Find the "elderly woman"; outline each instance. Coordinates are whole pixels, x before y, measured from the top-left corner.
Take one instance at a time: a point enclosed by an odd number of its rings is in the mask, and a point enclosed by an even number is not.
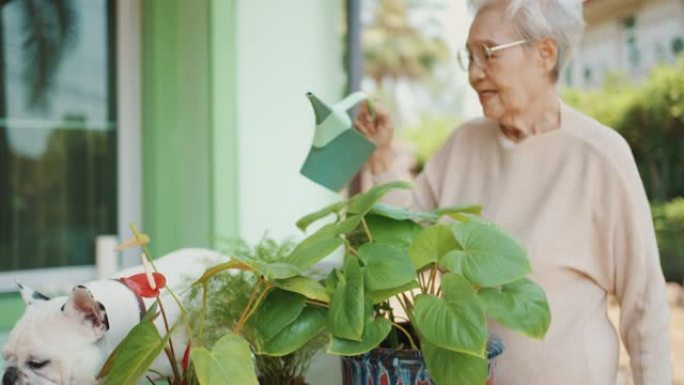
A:
[[[441,206],[481,202],[484,216],[520,238],[527,248],[533,268],[533,279],[546,290],[553,320],[544,341],[537,341],[492,325],[492,332],[503,337],[507,349],[497,365],[496,385],[529,384],[607,385],[616,383],[620,340],[606,313],[609,296],[615,296],[621,308],[619,332],[629,354],[635,384],[671,385],[668,327],[669,318],[662,272],[648,202],[630,148],[618,133],[562,103],[555,88],[558,78],[584,28],[580,0],[494,0],[481,2],[469,32],[463,63],[486,117],[468,122],[457,128],[415,181],[410,196],[393,196],[426,211]],[[388,115],[379,109],[374,120],[364,106],[356,116],[356,127],[378,145],[368,165],[375,184],[400,178],[393,168],[393,156],[390,146],[393,128]]]

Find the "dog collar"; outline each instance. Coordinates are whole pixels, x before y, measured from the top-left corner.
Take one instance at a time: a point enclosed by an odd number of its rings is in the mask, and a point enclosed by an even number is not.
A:
[[[146,313],[146,306],[145,306],[143,298],[137,293],[128,286],[122,278],[118,278],[120,279],[113,279],[113,280],[118,282],[125,286],[135,297],[138,303],[139,311],[139,315],[141,322],[144,317]]]

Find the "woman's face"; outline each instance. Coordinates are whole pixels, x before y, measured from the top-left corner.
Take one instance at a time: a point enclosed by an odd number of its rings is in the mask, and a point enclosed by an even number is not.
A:
[[[499,122],[505,121],[507,117],[515,116],[528,109],[535,99],[546,97],[549,87],[554,87],[547,61],[542,60],[536,42],[522,44],[492,52],[490,59],[477,63],[472,60],[468,70],[470,84],[477,93],[485,116]],[[483,52],[483,45],[490,48],[523,40],[523,38],[512,23],[505,18],[505,2],[499,2],[480,11],[475,18],[471,26],[466,46],[473,56],[478,56],[478,51]]]

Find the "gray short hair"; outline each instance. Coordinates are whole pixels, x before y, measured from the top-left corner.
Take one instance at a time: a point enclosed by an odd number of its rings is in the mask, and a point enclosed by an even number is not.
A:
[[[472,2],[478,12],[497,3],[507,3],[506,13],[526,40],[535,41],[545,38],[551,38],[556,41],[558,53],[557,61],[552,73],[553,80],[557,81],[560,73],[569,62],[579,45],[584,28],[581,0],[473,0]]]

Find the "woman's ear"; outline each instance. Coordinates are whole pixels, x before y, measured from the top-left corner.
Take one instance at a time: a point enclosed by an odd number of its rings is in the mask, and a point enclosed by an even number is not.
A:
[[[548,38],[544,38],[537,42],[538,56],[539,62],[541,69],[547,72],[551,72],[556,65],[557,60],[558,56],[558,48],[557,43],[554,39]]]

